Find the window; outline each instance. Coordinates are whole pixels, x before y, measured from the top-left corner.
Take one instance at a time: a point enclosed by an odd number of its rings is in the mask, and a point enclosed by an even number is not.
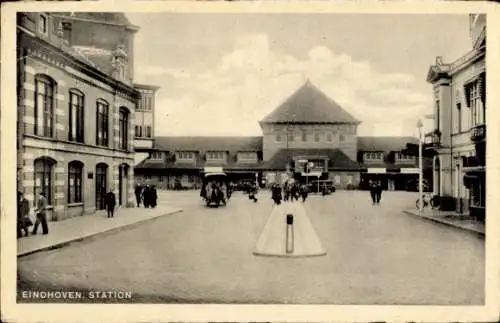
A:
[[[156,151],[154,152],[152,152],[151,155],[151,159],[162,159],[163,155],[162,152]]]
[[[42,14],[39,17],[39,31],[41,34],[48,35],[48,17]]]
[[[141,137],[141,126],[135,125],[135,137]]]
[[[342,143],[345,141],[345,136],[342,134],[340,134],[339,137],[339,142]]]
[[[96,132],[96,144],[100,146],[108,146],[109,142],[108,138],[109,126],[109,106],[106,102],[102,100],[98,100],[97,103]]]
[[[307,133],[306,132],[302,132],[302,141],[305,142],[307,141]]]
[[[413,160],[414,158],[414,157],[406,155],[400,152],[399,152],[397,153],[396,154],[396,159],[399,160]],[[380,158],[381,160],[381,157]]]
[[[485,123],[485,109],[482,98],[482,90],[483,92],[482,79],[475,81],[468,85],[467,91],[468,97],[468,104],[471,111],[471,116],[472,126],[480,125]]]
[[[55,83],[50,77],[43,75],[37,75],[35,78],[35,134],[39,136],[52,137],[53,135],[54,109]]]
[[[459,101],[456,105],[457,111],[457,130],[458,132],[462,132],[462,113],[461,104]]]
[[[83,164],[78,161],[74,161],[69,163],[68,168],[68,203],[82,203],[82,192]]]
[[[365,153],[365,159],[368,160],[381,160],[382,158],[383,157],[381,152],[367,152],[369,153]]]
[[[293,132],[289,134],[289,141],[293,142],[295,140],[295,136]]]
[[[151,130],[151,126],[146,126],[146,136],[147,138],[151,138],[152,137]]]
[[[35,189],[35,193],[38,194],[44,191],[49,205],[53,205],[53,168],[55,163],[53,160],[46,158],[40,158],[35,160],[35,175],[34,173],[35,183],[34,187]]]
[[[180,160],[192,160],[193,158],[194,157],[192,152],[178,152],[177,155],[177,159]]]
[[[330,142],[332,141],[332,133],[328,132],[326,135],[326,140]]]
[[[208,153],[207,151],[206,158],[208,160],[224,160],[225,155],[224,152],[220,151],[209,151]]]
[[[435,103],[435,129],[440,130],[440,102],[438,99]]]
[[[128,110],[122,107],[119,112],[119,148],[125,150],[129,149],[128,148]]]
[[[242,152],[238,153],[238,161],[243,162],[250,162],[254,163],[257,162],[257,157],[256,153],[252,152]]]
[[[314,140],[315,142],[319,142],[320,141],[320,137],[319,133],[315,133],[314,136]]]
[[[69,105],[69,129],[68,138],[70,141],[74,141],[82,143],[84,142],[84,94],[77,90],[70,90],[69,94],[70,98]]]
[[[275,141],[276,142],[278,143],[281,142],[281,134],[276,134]]]

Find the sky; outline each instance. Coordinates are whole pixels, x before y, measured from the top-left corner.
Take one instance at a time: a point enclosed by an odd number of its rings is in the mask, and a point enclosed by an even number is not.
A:
[[[358,136],[409,136],[417,134],[416,125],[419,118],[423,118],[425,130],[431,130],[432,120],[424,120],[424,116],[432,113],[432,86],[426,82],[426,74],[438,55],[442,56],[445,63],[453,61],[471,50],[468,29],[468,16],[464,14],[347,14],[343,13],[307,14],[127,13],[129,20],[141,29],[135,36],[134,61],[135,82],[155,85],[160,87],[156,97],[155,136],[180,135],[262,135],[258,122],[278,106],[308,79],[347,111],[362,122],[358,128]]]

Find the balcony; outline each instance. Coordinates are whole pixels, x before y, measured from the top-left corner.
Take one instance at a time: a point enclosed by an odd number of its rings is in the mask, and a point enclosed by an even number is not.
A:
[[[484,140],[486,136],[486,125],[484,124],[478,124],[480,125],[476,125],[471,129],[470,136],[470,140],[474,142],[476,142]]]
[[[441,147],[441,132],[438,130],[433,130],[435,131],[425,134],[424,139],[424,146],[427,148],[433,148],[435,149]]]

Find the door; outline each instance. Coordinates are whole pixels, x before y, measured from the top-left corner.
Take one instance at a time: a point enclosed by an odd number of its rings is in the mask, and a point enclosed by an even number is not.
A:
[[[95,188],[96,198],[96,208],[97,210],[101,210],[105,209],[105,196],[107,192],[108,188],[107,187],[107,170],[108,166],[105,164],[98,164],[96,167]]]

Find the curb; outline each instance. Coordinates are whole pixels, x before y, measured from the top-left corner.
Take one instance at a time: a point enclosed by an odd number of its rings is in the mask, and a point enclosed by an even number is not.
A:
[[[116,233],[125,229],[129,229],[139,225],[145,222],[155,220],[165,216],[171,215],[183,212],[183,209],[179,209],[168,213],[162,214],[155,217],[144,219],[125,225],[112,228],[102,231],[90,234],[82,237],[78,237],[72,238],[68,240],[59,242],[52,245],[48,246],[41,247],[37,249],[28,251],[21,253],[17,253],[17,259],[27,256],[40,252],[45,251],[57,249],[67,246],[73,243],[80,242],[88,239],[95,238],[96,236],[108,234]]]
[[[476,235],[483,238],[485,237],[485,233],[474,229],[456,225],[448,221],[444,221],[438,218],[421,215],[412,212],[407,210],[403,210],[403,212],[407,214],[427,221],[432,222],[462,230]]]

